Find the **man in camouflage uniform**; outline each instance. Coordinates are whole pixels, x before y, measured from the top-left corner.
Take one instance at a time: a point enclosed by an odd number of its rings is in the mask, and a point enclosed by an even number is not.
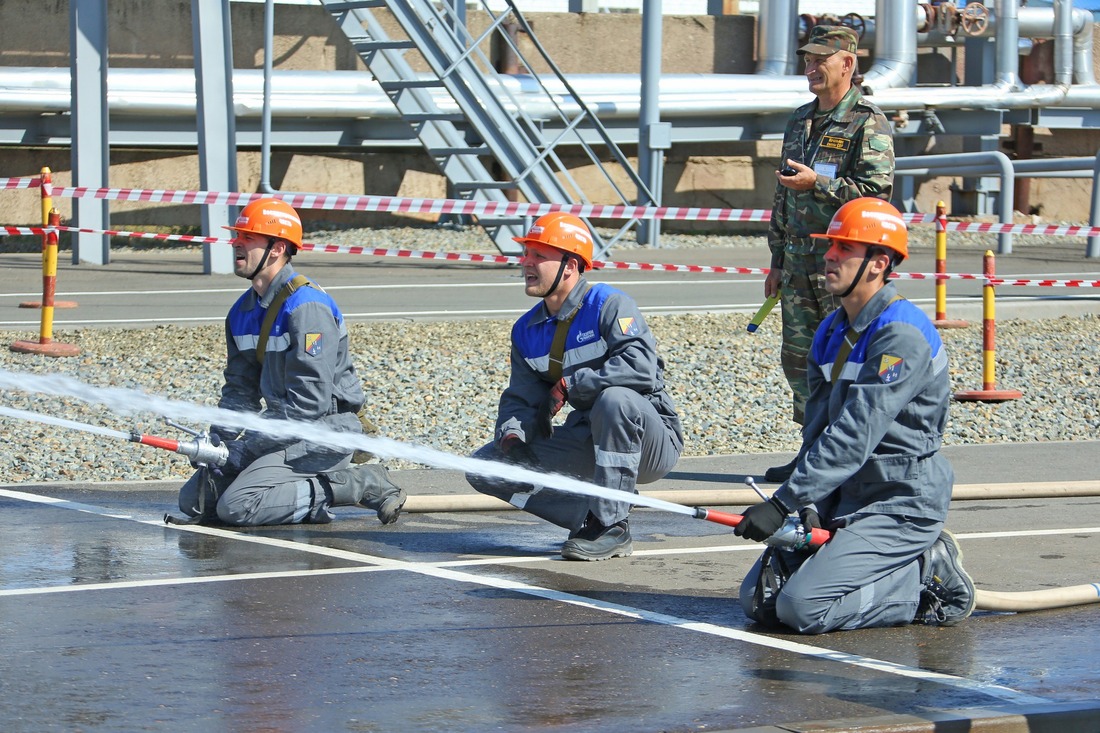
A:
[[[824,289],[824,244],[809,238],[811,233],[824,231],[837,210],[846,202],[862,197],[877,197],[888,201],[893,188],[894,156],[891,125],[881,111],[862,96],[856,55],[858,39],[854,31],[848,27],[818,25],[811,30],[808,42],[797,51],[804,58],[809,88],[817,99],[796,109],[786,125],[768,238],[771,255],[771,270],[765,281],[765,298],[780,294],[783,326],[781,360],[784,373],[793,393],[793,420],[802,425],[808,393],[806,371],[807,355],[815,332],[821,321],[839,305],[839,300]],[[769,469],[764,477],[769,481],[782,481],[790,476],[794,463]]]

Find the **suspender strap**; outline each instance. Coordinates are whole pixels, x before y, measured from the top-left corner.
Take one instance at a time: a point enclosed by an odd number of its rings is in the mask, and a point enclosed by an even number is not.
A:
[[[847,332],[844,338],[844,342],[838,351],[833,363],[831,375],[831,383],[836,384],[842,370],[848,359],[853,348],[860,338],[861,332],[852,327]],[[895,295],[886,306],[887,308],[895,302],[905,299],[900,295]]]
[[[565,344],[571,322],[583,304],[583,300],[591,284],[586,283],[580,295],[582,302],[568,317],[559,319],[548,356],[548,376],[551,383],[557,383],[562,377]]]
[[[303,274],[298,274],[283,286],[273,299],[266,312],[261,328],[256,347],[256,357],[262,366],[265,358],[267,343],[276,317],[285,301],[299,288],[304,286],[311,287],[311,283]]]

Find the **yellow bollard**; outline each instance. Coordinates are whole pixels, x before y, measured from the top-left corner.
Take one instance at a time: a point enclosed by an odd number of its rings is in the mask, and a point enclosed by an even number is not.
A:
[[[42,216],[42,226],[49,226],[50,213],[53,211],[52,198],[52,172],[49,167],[44,166],[40,171],[40,185]]]
[[[74,356],[81,354],[80,348],[74,345],[54,342],[52,338],[54,307],[54,297],[56,281],[58,233],[56,227],[60,225],[60,214],[54,210],[49,212],[47,224],[50,228],[43,236],[43,299],[41,305],[40,336],[38,342],[26,341],[15,341],[8,347],[15,352],[40,354],[53,357]]]
[[[936,208],[936,249],[935,274],[944,276],[947,272],[946,261],[947,254],[946,211],[944,202],[938,201]],[[935,284],[935,316],[933,323],[938,328],[963,328],[969,325],[965,320],[947,320],[946,311],[946,293],[947,285],[946,278],[937,277]]]
[[[983,385],[981,390],[975,390],[956,392],[953,399],[960,401],[1000,402],[1022,398],[1022,393],[1016,390],[1005,390],[996,388],[995,361],[995,298],[992,280],[996,276],[993,251],[986,251],[984,259],[983,273],[986,279],[983,289]]]
[[[44,166],[40,172],[40,187],[42,206],[42,224],[45,228],[50,226],[51,214],[57,214],[52,205],[52,173],[49,167]],[[48,269],[56,276],[56,267],[57,261],[56,246],[53,251],[53,260],[52,267],[47,260],[48,256],[47,235],[43,234],[43,268],[44,276]],[[19,303],[18,308],[43,308],[43,301],[25,301]],[[53,301],[52,308],[74,308],[78,305],[73,301]]]

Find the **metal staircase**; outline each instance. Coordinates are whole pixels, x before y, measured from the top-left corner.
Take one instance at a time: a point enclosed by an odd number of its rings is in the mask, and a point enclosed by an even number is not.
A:
[[[490,202],[508,202],[510,189],[529,202],[573,204],[589,202],[556,152],[558,145],[579,146],[603,174],[605,182],[624,206],[632,203],[619,187],[607,160],[622,169],[641,193],[646,188],[596,117],[587,109],[537,41],[533,44],[569,94],[568,109],[535,77],[548,102],[538,107],[555,110],[554,126],[562,131],[551,140],[543,139],[548,120],[529,116],[483,50],[497,33],[525,63],[517,43],[501,28],[506,21],[514,22],[535,41],[529,25],[512,3],[508,13],[496,15],[484,4],[489,26],[476,38],[471,36],[464,20],[447,4],[437,6],[432,0],[321,0],[368,68],[444,174],[455,197]],[[526,220],[483,217],[477,219],[503,254],[519,253],[520,246],[511,239],[526,230]],[[594,229],[598,257],[635,222],[629,222],[607,240]],[[404,37],[391,37],[382,21],[388,10]],[[493,177],[493,161],[502,175]],[[413,64],[429,71],[415,72]]]

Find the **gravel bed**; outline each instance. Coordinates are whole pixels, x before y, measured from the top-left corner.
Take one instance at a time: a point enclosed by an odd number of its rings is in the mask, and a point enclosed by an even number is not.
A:
[[[508,320],[473,323],[373,322],[350,325],[353,354],[366,388],[371,415],[387,437],[466,455],[490,439],[498,396],[508,380]],[[798,447],[797,426],[789,419],[790,395],[780,369],[778,318],[748,335],[746,314],[692,314],[649,318],[666,363],[667,382],[684,421],[687,456],[792,451]],[[1100,432],[1100,359],[1092,346],[1100,341],[1100,318],[1091,316],[997,322],[997,383],[1024,393],[1023,399],[998,404],[953,403],[946,440],[948,444],[1095,439]],[[219,393],[224,356],[223,327],[162,326],[151,329],[83,329],[56,331],[54,339],[81,347],[81,356],[59,359],[0,350],[0,369],[25,375],[65,374],[94,387],[125,387],[168,398],[213,405]],[[118,439],[19,419],[0,417],[5,439],[0,444],[0,465],[9,466],[0,482],[152,480],[186,478],[192,471],[184,457]],[[488,251],[484,234],[475,227],[401,226],[380,230],[314,229],[305,240],[329,244],[357,244],[436,251]],[[132,429],[169,437],[186,437],[148,414],[130,414],[122,407],[7,390],[0,405],[128,432]],[[951,353],[952,386],[955,391],[981,388],[981,326],[941,332]],[[760,246],[763,234],[690,234],[662,231],[661,245],[669,249]],[[994,248],[993,235],[951,233],[952,247]],[[934,246],[932,226],[914,227],[911,248]],[[1051,246],[1050,237],[1015,236],[1016,247]],[[37,338],[37,333],[0,332],[5,342]],[[118,245],[117,250],[149,250],[163,245]],[[637,247],[629,236],[618,249]],[[18,251],[9,237],[2,251]],[[411,465],[391,461],[394,469]]]
[[[470,323],[371,322],[350,325],[354,356],[367,390],[370,412],[387,437],[466,455],[490,438],[498,395],[507,382],[509,320]],[[666,378],[684,421],[687,456],[792,451],[799,445],[796,427],[789,419],[790,395],[780,370],[778,320],[749,335],[745,330],[748,314],[692,314],[649,318],[667,363]],[[997,382],[1002,387],[1023,391],[1023,399],[998,404],[953,403],[946,442],[950,444],[1095,439],[1100,432],[1100,361],[1091,345],[1100,342],[1100,317],[1082,316],[1038,321],[1006,320],[997,324]],[[55,340],[80,346],[81,356],[59,359],[0,350],[0,369],[25,375],[66,374],[92,386],[123,387],[190,402],[213,404],[219,391],[224,346],[222,326],[163,326],[150,329],[79,329],[55,333]],[[3,482],[150,480],[184,478],[192,472],[184,457],[118,439],[1,416],[0,462],[7,467]],[[127,432],[132,429],[170,437],[185,437],[148,414],[128,414],[123,407],[7,390],[3,405]],[[950,352],[953,390],[981,388],[980,326],[942,332]],[[25,333],[0,332],[6,343],[31,337]]]

